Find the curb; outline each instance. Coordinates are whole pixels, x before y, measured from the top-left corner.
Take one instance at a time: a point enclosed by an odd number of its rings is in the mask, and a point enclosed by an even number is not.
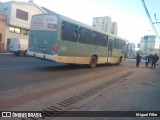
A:
[[[0,55],[8,55],[13,54],[8,52],[6,53],[0,53]]]

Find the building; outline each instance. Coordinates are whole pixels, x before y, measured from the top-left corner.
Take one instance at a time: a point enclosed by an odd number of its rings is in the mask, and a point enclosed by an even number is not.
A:
[[[46,11],[42,9],[42,8],[31,2],[25,2],[16,1],[12,1],[8,2],[1,2],[0,5],[0,14],[4,16],[6,16],[6,21],[2,21],[7,23],[2,23],[7,25],[2,27],[4,28],[0,31],[0,34],[2,34],[2,38],[3,40],[1,44],[5,44],[4,45],[3,47],[4,51],[8,51],[9,47],[10,39],[13,38],[19,38],[28,39],[29,35],[29,30],[32,16],[35,14],[46,13]]]
[[[93,18],[93,22],[92,26],[96,28],[106,32],[111,33],[111,28],[112,24],[111,19],[109,16],[104,16],[106,17],[95,17]]]
[[[93,20],[92,26],[98,29],[106,32],[112,34],[117,35],[118,27],[117,28],[117,23],[116,22],[112,22],[110,17],[108,16],[104,16],[106,17],[94,17]]]
[[[128,46],[128,57],[133,58],[135,57],[135,52],[136,44],[134,43],[129,43]]]
[[[1,14],[0,15],[0,52],[4,52],[5,51],[4,48],[5,38],[6,34],[5,30],[6,32],[6,16]]]
[[[145,36],[141,38],[140,45],[140,50],[143,54],[144,56],[150,53],[154,52],[155,46],[156,36],[154,35],[145,35]]]
[[[118,30],[117,23],[116,22],[112,22],[111,34],[117,35]]]

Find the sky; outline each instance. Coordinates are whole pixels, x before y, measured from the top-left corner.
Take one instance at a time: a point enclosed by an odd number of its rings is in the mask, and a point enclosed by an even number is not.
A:
[[[118,26],[118,36],[119,36],[126,39],[130,42],[132,43],[136,43],[140,42],[141,37],[145,35],[154,35],[154,33],[148,18],[143,7],[142,1],[140,0],[34,0],[34,1],[37,5],[45,7],[55,12],[63,15],[83,23],[87,24],[91,26],[92,25],[93,17],[97,17],[110,16],[112,20],[112,22],[117,22]],[[145,2],[149,11],[154,22],[158,22],[160,15],[159,11],[158,11],[160,7],[160,0],[145,0]],[[11,1],[9,0],[0,0],[2,2]],[[18,0],[27,2],[30,0]],[[160,24],[156,24],[157,25],[160,29]]]

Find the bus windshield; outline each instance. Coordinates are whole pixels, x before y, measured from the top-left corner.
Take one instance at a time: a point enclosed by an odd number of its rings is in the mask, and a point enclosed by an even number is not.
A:
[[[32,19],[31,26],[30,30],[39,30],[52,31],[56,31],[57,27],[57,16],[55,15],[45,15],[45,14],[40,16],[38,15],[33,17]]]

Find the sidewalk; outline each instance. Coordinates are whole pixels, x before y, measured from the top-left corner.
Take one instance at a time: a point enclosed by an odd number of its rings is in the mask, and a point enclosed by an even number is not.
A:
[[[134,71],[134,73],[127,77],[123,80],[115,84],[111,87],[107,87],[106,89],[102,91],[100,96],[93,99],[86,103],[71,110],[72,111],[160,111],[160,65],[156,65],[156,69],[145,68],[144,64],[142,63],[139,68],[133,67],[132,71]],[[136,117],[100,117],[96,116],[98,117],[82,117],[76,118],[76,119],[77,120],[82,120],[80,119],[87,120],[138,120],[159,120],[160,118],[158,117],[141,117],[141,116],[134,118]],[[59,118],[54,118],[51,120],[75,120],[75,119],[74,117],[63,117]]]

